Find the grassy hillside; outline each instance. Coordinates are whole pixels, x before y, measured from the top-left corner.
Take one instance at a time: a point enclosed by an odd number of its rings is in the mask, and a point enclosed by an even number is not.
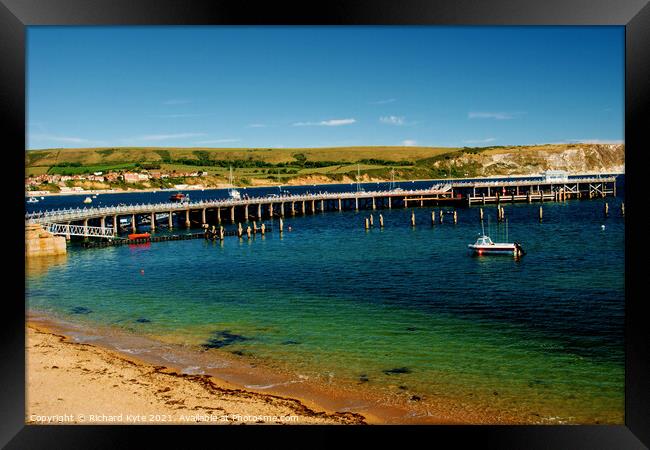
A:
[[[265,149],[155,148],[105,148],[32,150],[26,152],[26,175],[53,174],[73,175],[101,171],[132,171],[158,169],[171,175],[168,183],[200,183],[211,187],[227,181],[229,166],[234,168],[236,184],[244,185],[318,183],[355,181],[359,169],[365,181],[389,180],[394,170],[396,180],[538,173],[548,169],[562,169],[571,172],[602,171],[619,171],[624,169],[624,145],[578,144],[547,144],[549,145],[470,148],[418,147],[344,147],[322,148]],[[181,177],[182,172],[205,171],[209,176],[191,179]],[[146,182],[142,187],[167,187],[161,182]]]

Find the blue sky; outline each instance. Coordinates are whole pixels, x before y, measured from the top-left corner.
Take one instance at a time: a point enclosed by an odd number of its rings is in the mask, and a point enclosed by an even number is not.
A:
[[[506,145],[584,141],[595,142],[622,142],[624,137],[624,27],[211,27],[29,27],[27,34],[27,149],[100,146],[239,147],[257,148],[380,145],[469,146]]]

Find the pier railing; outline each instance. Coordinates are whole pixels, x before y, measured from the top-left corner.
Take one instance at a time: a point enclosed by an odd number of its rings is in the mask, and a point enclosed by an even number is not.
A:
[[[361,199],[377,197],[404,196],[446,194],[452,189],[451,183],[426,189],[410,190],[397,189],[385,191],[363,191],[285,195],[272,195],[239,199],[224,199],[202,200],[190,203],[168,202],[149,204],[139,204],[119,206],[112,206],[93,208],[71,208],[29,213],[25,217],[27,223],[50,223],[67,222],[107,216],[180,211],[208,208],[224,208],[236,206],[307,201],[355,199]]]

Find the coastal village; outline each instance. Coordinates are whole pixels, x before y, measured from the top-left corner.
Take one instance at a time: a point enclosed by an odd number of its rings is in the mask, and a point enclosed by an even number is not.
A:
[[[35,176],[29,176],[25,178],[25,191],[27,195],[43,195],[51,193],[78,193],[87,191],[110,190],[129,190],[129,185],[135,190],[150,187],[155,187],[179,189],[204,189],[204,185],[200,183],[174,183],[174,181],[181,181],[187,179],[195,179],[208,176],[207,172],[202,171],[170,173],[166,173],[160,170],[144,170],[136,172],[111,171],[105,172],[100,171],[89,174],[63,175],[57,174],[43,174]]]

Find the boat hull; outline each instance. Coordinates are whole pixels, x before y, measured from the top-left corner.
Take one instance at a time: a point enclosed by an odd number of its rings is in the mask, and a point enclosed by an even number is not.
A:
[[[469,245],[468,246],[469,251],[473,254],[478,256],[487,255],[517,255],[517,248],[513,245],[500,245],[496,244],[496,245],[487,246]]]

